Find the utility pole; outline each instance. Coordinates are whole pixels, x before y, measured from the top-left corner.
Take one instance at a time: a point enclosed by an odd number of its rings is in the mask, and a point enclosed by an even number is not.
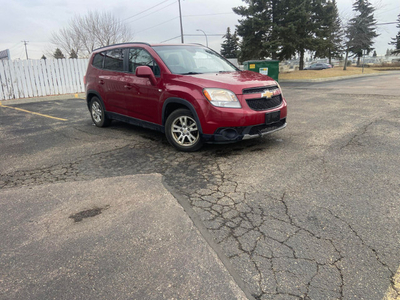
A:
[[[24,41],[26,40],[22,41],[24,43],[26,55],[26,59],[28,60],[27,44],[29,41]]]
[[[181,35],[181,41],[182,45],[184,43],[183,30],[182,20],[181,5],[180,0],[178,0],[179,6],[180,23]]]

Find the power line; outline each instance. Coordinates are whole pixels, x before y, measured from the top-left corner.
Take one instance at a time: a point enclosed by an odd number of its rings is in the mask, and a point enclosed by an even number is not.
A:
[[[127,24],[136,22],[137,21],[155,13],[164,9],[170,6],[175,4],[178,1],[176,0],[172,3],[168,5],[150,13],[146,15],[136,19],[129,22],[126,22],[125,21],[135,17],[146,12],[171,0],[165,0],[151,7],[140,12],[122,20],[119,20],[111,24],[112,25],[113,25],[125,22]]]
[[[180,35],[177,36],[166,40],[159,42],[162,43],[173,40],[182,36]]]
[[[156,7],[162,5],[162,4],[167,2],[172,0],[167,0],[163,1],[153,6],[138,13],[127,18],[121,21],[125,21],[139,15]]]
[[[24,50],[24,47],[22,47],[21,50],[19,57],[19,59],[22,59],[23,54]]]
[[[199,34],[185,34],[185,36],[203,36],[205,35]],[[223,36],[226,34],[207,34],[207,36]]]
[[[146,31],[150,29],[154,28],[169,22],[179,18],[180,17],[175,17],[166,21],[153,26],[142,30],[135,33],[137,34],[138,33],[142,33],[140,32]]]
[[[398,24],[398,22],[389,22],[385,23],[380,23],[374,24],[377,26],[381,25],[385,25]]]
[[[176,4],[177,1],[174,1],[174,2],[166,6],[152,12],[139,18],[136,18],[136,19],[129,22],[126,23],[133,23],[147,17],[148,16],[149,16],[168,7],[173,5]]]
[[[137,32],[136,33],[136,34],[156,27],[160,25],[162,25],[173,20],[177,19],[179,17],[175,17],[166,21],[155,25],[144,29]],[[231,14],[235,14],[233,13],[216,13],[214,14],[210,14],[194,15],[190,15],[182,16],[183,18],[188,17],[194,17],[207,16],[218,15]],[[165,8],[173,4],[175,4],[175,2],[165,7],[163,8]],[[186,34],[182,35],[185,36],[186,36]],[[224,35],[223,33],[222,35]],[[210,36],[212,36],[211,34]]]
[[[17,43],[11,47],[7,49],[9,49],[10,50],[17,46],[21,45],[19,43],[21,42],[19,42]]]
[[[230,12],[228,13],[219,13],[209,14],[193,15],[189,15],[183,16],[184,18],[187,17],[194,17],[209,16],[220,15],[235,14],[234,12]]]
[[[125,21],[135,17],[146,12],[171,0],[165,0],[151,7],[140,12],[122,20],[118,20],[118,21],[112,23],[111,25],[113,25],[125,22],[126,24],[132,23],[144,18],[154,13],[164,9],[176,3],[177,2],[176,0],[172,3],[164,7],[157,10],[146,15],[136,19],[129,22],[126,22]]]
[[[181,37],[181,35],[177,35],[179,36],[176,36],[172,38],[159,42],[162,43],[172,40],[173,40],[177,38]],[[204,36],[201,34],[184,34],[184,36]],[[207,36],[223,36],[226,34],[207,34]]]

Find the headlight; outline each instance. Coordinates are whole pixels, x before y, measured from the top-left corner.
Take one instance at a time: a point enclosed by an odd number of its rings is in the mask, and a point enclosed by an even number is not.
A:
[[[281,87],[279,83],[277,81],[276,83],[280,91],[281,96],[283,99],[283,95]]]
[[[209,100],[211,104],[218,107],[237,108],[241,108],[241,105],[236,96],[232,91],[223,89],[213,88],[207,88],[203,90],[205,97]]]

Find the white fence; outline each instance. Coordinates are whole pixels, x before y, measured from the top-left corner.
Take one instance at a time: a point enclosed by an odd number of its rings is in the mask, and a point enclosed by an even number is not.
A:
[[[39,60],[20,60],[16,61],[4,60],[0,60],[0,100],[14,99],[32,97],[63,94],[84,92],[83,76],[85,75],[88,59],[41,59]]]

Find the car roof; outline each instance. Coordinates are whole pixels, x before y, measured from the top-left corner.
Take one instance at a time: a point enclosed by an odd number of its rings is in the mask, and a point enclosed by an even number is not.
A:
[[[198,44],[151,44],[143,42],[128,42],[124,43],[120,43],[106,46],[98,48],[93,50],[93,52],[97,52],[101,50],[111,49],[120,47],[121,46],[130,47],[128,46],[145,45],[150,47],[167,46],[200,46],[204,47],[204,45]]]

